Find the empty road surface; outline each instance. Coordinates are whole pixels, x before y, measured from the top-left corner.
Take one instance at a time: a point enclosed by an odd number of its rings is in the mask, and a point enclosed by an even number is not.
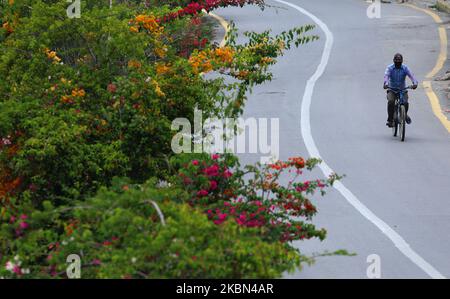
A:
[[[272,69],[275,80],[254,89],[246,106],[244,117],[280,118],[280,159],[296,156],[320,156],[325,162],[313,175],[322,178],[329,170],[346,175],[341,184],[316,200],[319,212],[313,223],[328,230],[328,238],[323,242],[315,240],[295,243],[304,254],[342,249],[358,254],[353,257],[332,256],[317,259],[316,264],[297,273],[286,274],[285,278],[367,278],[368,257],[375,254],[380,257],[382,278],[450,278],[450,134],[434,114],[423,86],[410,93],[412,124],[407,127],[407,141],[403,143],[393,137],[385,124],[387,116],[385,92],[382,88],[384,71],[396,52],[404,53],[405,62],[421,82],[436,64],[441,49],[437,23],[428,15],[407,6],[396,4],[382,5],[381,19],[368,19],[366,12],[368,4],[360,0],[293,0],[283,1],[267,0],[268,4],[273,6],[261,12],[257,6],[220,9],[214,12],[227,20],[235,22],[240,32],[252,30],[260,32],[270,28],[275,33],[305,24],[316,24],[314,34],[320,35],[320,40],[287,52]],[[259,160],[258,155],[240,155],[242,163],[251,163]]]

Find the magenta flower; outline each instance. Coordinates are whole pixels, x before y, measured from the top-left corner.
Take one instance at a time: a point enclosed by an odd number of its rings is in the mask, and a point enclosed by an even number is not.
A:
[[[225,178],[230,178],[233,174],[228,170],[226,170],[223,175]]]
[[[219,213],[218,215],[218,219],[214,220],[214,224],[219,225],[221,224],[227,219],[228,215],[229,214],[223,213]]]
[[[210,180],[210,190],[216,190],[218,186],[218,183],[216,181],[212,180],[211,182]]]
[[[219,166],[216,164],[212,166],[204,169],[203,171],[207,176],[211,177],[218,176],[219,174]]]
[[[23,223],[22,221],[19,225],[20,228],[24,230],[28,228],[29,226],[29,224],[28,223],[23,221]]]
[[[210,157],[214,160],[218,160],[220,157],[220,155],[218,154],[214,154]]]
[[[192,163],[194,166],[198,166],[199,165],[199,161],[197,160],[193,160]]]
[[[101,261],[99,259],[95,259],[92,261],[92,265],[98,266],[101,265]]]
[[[208,195],[210,193],[206,190],[201,190],[197,192],[197,196],[202,197],[204,197]]]
[[[14,265],[12,272],[13,272],[18,275],[21,275],[22,273],[22,272],[19,266],[18,265]]]

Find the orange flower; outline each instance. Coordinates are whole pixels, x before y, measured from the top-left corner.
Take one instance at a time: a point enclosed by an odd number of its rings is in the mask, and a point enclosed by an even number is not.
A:
[[[44,49],[44,50],[48,58],[53,60],[53,63],[57,63],[61,62],[61,58],[58,57],[56,52],[55,51],[51,51],[47,48]]]
[[[87,94],[86,93],[83,89],[79,89],[77,88],[73,90],[72,91],[72,96],[75,97],[83,97]]]
[[[170,69],[167,65],[163,64],[157,64],[156,69],[157,74],[160,75],[168,73],[170,70]]]
[[[145,15],[138,15],[137,17],[136,15],[135,21],[139,23],[141,23],[145,21],[146,17]]]
[[[272,58],[268,57],[264,57],[262,58],[260,63],[263,64],[269,64],[273,62],[274,60]]]
[[[166,57],[167,47],[163,46],[164,47],[156,47],[154,51],[156,55],[160,58],[164,58]]]
[[[211,60],[209,57],[209,51],[202,51],[198,53],[193,55],[189,58],[189,62],[191,65],[193,69],[194,73],[198,74],[199,73],[205,73],[209,72],[213,70],[213,66],[212,65]]]
[[[229,64],[233,62],[234,50],[229,47],[222,47],[224,48],[219,48],[215,50],[215,53],[214,53],[216,57],[220,62]]]
[[[245,70],[241,70],[243,71],[239,71],[238,75],[237,73],[237,78],[241,80],[243,80],[247,78],[249,74],[249,71]]]
[[[13,29],[9,23],[10,22],[6,22],[1,26],[9,33],[13,33]]]
[[[159,25],[155,18],[153,16],[141,15],[137,15],[130,23],[134,26],[130,27],[130,31],[134,32],[138,32],[141,27],[145,28],[148,32],[156,36],[158,36],[162,34],[164,29],[163,27]]]
[[[68,104],[72,104],[73,102],[72,98],[69,96],[62,96],[61,101],[64,103]]]
[[[134,68],[138,69],[141,68],[142,64],[139,61],[135,60],[130,60],[128,63],[128,67],[130,68]]]

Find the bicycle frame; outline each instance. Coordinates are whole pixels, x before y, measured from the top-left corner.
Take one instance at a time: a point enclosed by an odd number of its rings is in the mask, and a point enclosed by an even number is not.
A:
[[[396,105],[403,105],[407,103],[405,100],[405,94],[407,93],[408,89],[413,89],[411,88],[413,87],[409,86],[404,89],[399,89],[388,87],[388,90],[394,92],[394,93],[399,96],[396,99]]]

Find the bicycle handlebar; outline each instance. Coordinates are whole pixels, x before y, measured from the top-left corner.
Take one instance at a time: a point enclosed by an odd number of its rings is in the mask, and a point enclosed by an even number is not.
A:
[[[388,86],[387,89],[392,91],[395,92],[401,92],[405,91],[409,89],[413,89],[413,86],[411,85],[409,86],[408,86],[404,89],[393,88]]]

